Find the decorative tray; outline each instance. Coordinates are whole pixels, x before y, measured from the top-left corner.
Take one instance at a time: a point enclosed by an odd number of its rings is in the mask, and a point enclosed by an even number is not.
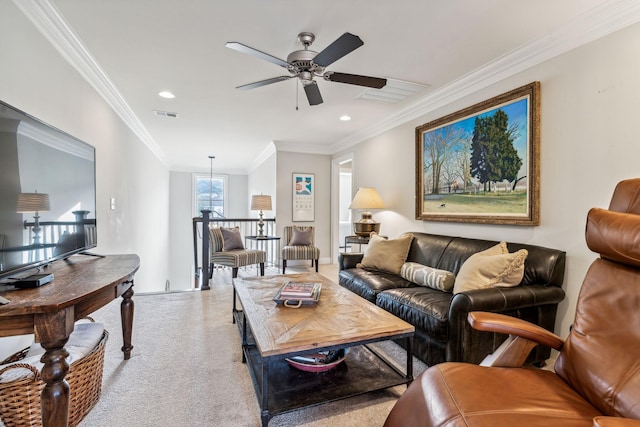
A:
[[[306,305],[313,305],[317,303],[319,299],[321,290],[321,283],[306,283],[288,282],[280,288],[273,299],[277,304],[281,304],[287,307],[296,308]],[[306,294],[302,296],[295,296],[295,292],[286,292],[291,286],[298,287],[302,285],[307,286],[311,286],[312,289],[309,294]]]

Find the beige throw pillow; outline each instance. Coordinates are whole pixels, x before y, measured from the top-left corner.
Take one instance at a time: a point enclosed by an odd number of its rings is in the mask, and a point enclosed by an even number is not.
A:
[[[224,240],[223,247],[223,251],[227,251],[240,249],[244,249],[240,232],[239,227],[235,227],[233,228],[221,228],[222,235]]]
[[[294,246],[311,246],[311,237],[312,229],[308,228],[303,230],[297,226],[293,226],[292,231],[291,238],[288,244]]]
[[[467,259],[461,267],[456,277],[453,292],[455,294],[469,290],[480,289],[484,289],[494,287],[510,287],[517,286],[522,280],[524,273],[524,264],[529,251],[522,249],[513,253],[509,253],[505,241],[501,243],[484,251],[476,253]]]
[[[451,272],[434,268],[417,263],[411,262],[405,262],[401,268],[401,277],[416,284],[447,292],[449,292],[453,289],[455,281],[455,275]]]
[[[411,243],[413,239],[413,235],[409,233],[405,233],[396,239],[386,239],[380,236],[376,233],[371,233],[368,249],[364,255],[362,261],[357,265],[360,267],[384,271],[399,275],[403,264],[404,264],[408,255]]]

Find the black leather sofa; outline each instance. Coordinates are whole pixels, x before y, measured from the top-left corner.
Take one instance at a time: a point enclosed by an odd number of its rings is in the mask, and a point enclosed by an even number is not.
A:
[[[339,258],[339,284],[416,327],[413,349],[414,355],[430,366],[447,361],[478,363],[488,354],[493,352],[505,339],[505,335],[476,331],[469,326],[466,315],[471,311],[487,311],[506,314],[537,324],[550,331],[554,330],[557,306],[564,298],[565,294],[562,288],[565,268],[565,252],[539,246],[506,242],[510,253],[524,248],[528,250],[523,279],[519,285],[514,287],[499,287],[475,290],[454,294],[418,285],[391,273],[355,267],[363,257],[363,253],[340,253]],[[414,232],[407,260],[457,274],[465,260],[475,253],[488,249],[500,242]],[[550,356],[550,347],[539,346],[531,352],[528,363],[540,365]]]

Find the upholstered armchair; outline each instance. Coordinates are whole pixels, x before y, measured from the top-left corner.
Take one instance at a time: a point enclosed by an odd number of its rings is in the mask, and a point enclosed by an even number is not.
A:
[[[489,356],[479,365],[460,363],[443,363],[431,367],[418,376],[396,403],[386,421],[385,426],[564,426],[606,427],[640,425],[640,280],[640,178],[620,182],[616,187],[608,210],[597,208],[590,209],[587,217],[586,240],[588,248],[600,255],[588,269],[578,296],[574,322],[566,341],[544,329],[516,318],[493,313],[473,312],[469,314],[469,322],[475,329],[509,334],[509,338],[495,353]],[[520,367],[529,352],[539,342],[560,351],[553,371]]]
[[[210,249],[209,278],[212,278],[215,265],[220,265],[232,268],[232,278],[237,278],[239,267],[250,266],[248,265],[259,264],[260,275],[264,277],[264,266],[266,258],[266,252],[261,250],[248,249],[244,248],[238,227],[229,228],[209,227],[210,243]],[[236,291],[234,286],[233,291],[233,304],[232,313],[234,314],[233,321],[235,324],[236,302]]]
[[[244,248],[238,227],[232,228],[228,228],[210,227],[210,255],[209,276],[211,279],[215,264],[232,268],[232,278],[237,278],[239,267],[242,267],[259,263],[260,275],[264,277],[264,265],[266,258],[266,252],[261,250],[248,249]]]
[[[320,252],[318,248],[314,246],[314,226],[284,226],[284,242],[285,246],[281,248],[282,269],[282,273],[285,274],[287,264],[287,260],[311,260],[311,265],[315,265],[315,271],[318,272],[318,263]]]

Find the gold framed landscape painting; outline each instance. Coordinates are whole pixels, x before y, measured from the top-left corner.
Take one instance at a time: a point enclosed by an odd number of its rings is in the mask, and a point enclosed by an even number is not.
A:
[[[540,82],[531,83],[416,128],[416,219],[423,220],[494,224],[526,225],[532,226],[539,224],[539,147],[540,113],[539,100]]]

